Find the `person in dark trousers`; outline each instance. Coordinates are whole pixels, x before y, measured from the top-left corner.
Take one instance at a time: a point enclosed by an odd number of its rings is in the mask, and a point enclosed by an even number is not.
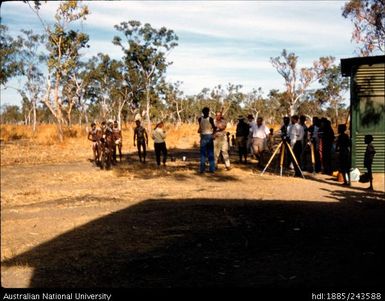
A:
[[[299,166],[300,164],[300,158],[302,151],[302,142],[304,134],[304,132],[303,127],[298,123],[299,119],[298,115],[293,115],[291,118],[291,124],[289,130],[290,144],[296,159],[296,160]],[[297,177],[301,176],[301,173],[299,167],[294,161],[294,158],[292,158],[292,164],[293,162],[295,172],[295,176]]]
[[[339,124],[338,127],[338,135],[336,143],[336,151],[338,154],[338,166],[339,166],[338,170],[343,176],[344,181],[344,185],[349,185],[350,187],[350,179],[351,157],[351,141],[348,135],[345,133],[346,129],[346,125],[344,124]]]
[[[290,127],[290,117],[286,116],[284,116],[283,119],[283,124],[280,129],[280,134],[281,140],[290,143],[289,131]],[[285,146],[284,155],[284,162],[283,162],[285,167],[288,168],[290,164],[291,160],[290,158],[288,149]]]
[[[154,146],[156,158],[157,165],[160,166],[161,158],[161,153],[162,155],[162,161],[164,166],[166,165],[167,155],[167,149],[165,141],[166,136],[166,132],[163,130],[164,124],[163,122],[159,122],[154,129],[153,134],[152,132],[152,137],[154,141]]]
[[[236,143],[238,147],[239,161],[240,163],[244,162],[246,165],[247,161],[247,157],[248,153],[247,146],[247,142],[249,134],[249,128],[250,130],[249,124],[245,122],[244,117],[240,116],[239,115],[238,122],[236,129]],[[241,160],[244,159],[244,161]]]
[[[374,190],[373,188],[373,184],[372,167],[374,156],[376,152],[374,146],[372,145],[373,137],[372,135],[365,135],[364,140],[365,144],[367,144],[367,145],[364,158],[364,167],[366,167],[370,185],[368,188],[368,190]]]
[[[301,152],[300,161],[302,162],[299,162],[302,170],[306,170],[307,162],[307,157],[306,155],[309,148],[307,148],[308,138],[308,130],[309,130],[306,124],[306,119],[307,119],[305,115],[301,115],[299,118],[299,124],[303,127],[304,133],[303,139],[302,142],[302,154]]]
[[[214,121],[212,117],[209,116],[210,110],[208,107],[203,107],[202,112],[203,116],[199,117],[198,120],[199,125],[198,132],[200,135],[200,173],[204,173],[205,171],[206,158],[208,157],[209,163],[209,172],[214,173],[215,169],[214,149],[213,136],[215,129]]]
[[[141,122],[140,120],[136,120],[136,127],[134,130],[134,146],[138,145],[137,146],[139,159],[140,159],[140,162],[146,163],[146,145],[148,148],[148,137],[146,129],[142,126],[141,127]],[[143,156],[143,160],[142,162],[142,158]]]
[[[325,118],[321,118],[321,123],[320,132],[322,133],[321,137],[322,151],[322,159],[321,157],[323,168],[323,173],[329,175],[333,174],[332,173],[332,149],[334,141],[335,138],[333,129],[332,129],[330,120],[329,120]]]

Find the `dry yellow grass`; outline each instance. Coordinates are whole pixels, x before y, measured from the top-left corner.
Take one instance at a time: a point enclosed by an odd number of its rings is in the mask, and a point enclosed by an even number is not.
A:
[[[17,125],[1,125],[0,129],[1,147],[1,166],[16,164],[32,164],[69,162],[78,161],[83,161],[92,158],[91,143],[87,139],[87,133],[84,127],[76,125],[70,129],[66,129],[64,133],[64,141],[60,143],[57,137],[57,130],[55,125],[39,125],[33,134],[31,126]],[[172,124],[165,124],[165,130],[167,134],[166,142],[169,149],[181,148],[184,149],[191,148],[199,144],[199,136],[197,133],[197,125],[182,124],[177,127]],[[123,153],[129,153],[137,151],[133,145],[133,130],[136,125],[132,123],[122,129],[123,139]],[[153,149],[153,143],[151,137],[151,133],[149,133],[149,150]]]
[[[19,125],[0,125],[1,153],[1,166],[16,164],[66,163],[65,162],[83,161],[92,158],[91,143],[87,139],[87,132],[84,126],[75,125],[70,129],[64,129],[64,141],[60,143],[57,136],[57,130],[56,125],[51,124],[47,125],[38,125],[35,133],[33,133],[31,126]],[[199,136],[197,132],[198,128],[198,124],[183,124],[177,125],[166,123],[165,130],[167,134],[166,142],[168,149],[189,149],[199,147]],[[123,153],[127,154],[138,151],[133,145],[134,123],[129,123],[126,128],[124,125],[122,129],[123,139]],[[236,124],[229,124],[227,130],[231,135],[235,134]],[[153,141],[149,132],[149,149],[153,150]]]

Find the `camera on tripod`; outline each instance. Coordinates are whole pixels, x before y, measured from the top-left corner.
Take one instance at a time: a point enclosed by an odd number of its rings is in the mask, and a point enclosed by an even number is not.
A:
[[[286,127],[282,127],[281,130],[281,140],[284,142],[290,143],[290,138],[288,134],[287,129]]]

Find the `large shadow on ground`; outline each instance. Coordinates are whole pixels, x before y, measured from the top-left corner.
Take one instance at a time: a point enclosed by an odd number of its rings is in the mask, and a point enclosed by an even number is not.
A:
[[[308,202],[272,200],[268,201],[252,200],[182,199],[151,199],[91,222],[44,243],[25,253],[3,262],[2,267],[29,265],[35,269],[29,287],[79,287],[83,288],[100,287],[251,287],[263,288],[276,287],[329,287],[359,288],[384,287],[384,220],[385,206],[383,195],[356,192],[334,191],[331,196],[337,202]]]

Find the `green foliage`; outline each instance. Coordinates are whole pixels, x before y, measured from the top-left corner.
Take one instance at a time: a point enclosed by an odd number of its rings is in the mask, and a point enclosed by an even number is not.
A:
[[[70,73],[76,66],[80,57],[79,50],[87,46],[89,38],[87,34],[69,29],[69,24],[82,19],[86,19],[86,17],[89,13],[87,6],[80,6],[77,1],[65,1],[60,4],[55,16],[56,21],[52,29],[47,26],[48,38],[47,48],[49,52],[48,67],[51,72],[57,73],[61,76]]]
[[[23,121],[23,116],[20,110],[19,106],[15,105],[10,105],[6,104],[1,106],[0,119],[0,120],[2,124],[9,123],[18,123]]]
[[[147,23],[143,25],[138,21],[131,21],[127,22],[121,22],[120,25],[114,25],[115,29],[122,33],[126,39],[125,44],[120,36],[115,36],[112,43],[121,47],[125,55],[124,57],[125,63],[129,69],[137,70],[144,73],[143,76],[151,77],[155,82],[161,78],[170,63],[166,61],[166,52],[177,46],[176,42],[178,38],[174,32],[163,27],[158,30]]]
[[[140,95],[142,91],[137,89],[141,86],[145,90],[146,110],[148,129],[150,126],[150,108],[156,99],[156,97],[152,97],[157,87],[165,73],[167,68],[171,63],[166,60],[167,53],[173,48],[177,46],[178,37],[173,31],[163,27],[158,30],[147,23],[143,25],[138,21],[131,20],[127,22],[121,22],[120,25],[115,25],[115,29],[125,37],[124,43],[121,36],[115,36],[113,39],[113,44],[121,47],[124,54],[124,63],[130,76],[130,81],[134,80],[131,85],[138,87],[132,90],[134,99],[139,100],[141,99]]]
[[[21,40],[16,40],[11,37],[8,33],[8,27],[0,24],[0,64],[1,68],[0,77],[0,84],[5,85],[9,79],[20,74],[22,69],[20,62],[17,60],[17,56],[22,46]]]
[[[138,113],[147,112],[152,119],[174,122],[195,122],[204,106],[208,106],[212,112],[223,110],[227,120],[236,121],[239,115],[263,116],[268,123],[281,123],[282,117],[294,112],[313,116],[327,114],[333,116],[344,110],[341,106],[341,93],[347,89],[347,80],[340,76],[339,66],[334,65],[334,57],[322,57],[307,68],[298,68],[299,56],[284,49],[279,56],[270,58],[272,65],[284,79],[285,91],[271,90],[265,97],[261,88],[255,89],[248,93],[242,92],[242,85],[230,83],[225,86],[218,85],[211,88],[204,88],[197,95],[187,96],[183,95],[180,82],[168,83],[164,80],[167,68],[172,62],[167,61],[167,55],[177,44],[178,38],[174,31],[163,27],[157,29],[148,24],[133,20],[114,25],[118,33],[111,42],[123,50],[122,60],[111,59],[109,55],[101,53],[85,62],[81,61],[81,49],[88,47],[89,35],[74,29],[73,23],[85,19],[89,13],[87,6],[80,5],[78,1],[62,1],[55,15],[55,23],[51,26],[45,26],[47,36],[45,41],[48,52],[46,60],[50,75],[51,88],[56,89],[48,98],[47,107],[37,109],[38,118],[50,122],[59,116],[58,111],[67,112],[69,122],[72,108],[75,117],[80,119],[86,114],[92,120],[117,117],[121,112],[125,119]],[[12,76],[23,75],[28,78],[26,86],[22,89],[23,100],[22,109],[19,113],[22,119],[31,109],[32,92],[45,86],[38,66],[44,56],[36,55],[38,46],[45,38],[28,30],[22,30],[24,36],[14,39],[7,35],[7,27],[0,25],[1,33],[1,56],[2,62],[1,83],[5,83]],[[377,10],[377,31],[383,29],[383,16],[376,8],[383,0],[353,0],[346,4],[344,16],[351,17],[359,12],[363,2],[366,6],[366,14]],[[310,84],[318,80],[322,87],[316,90],[309,90]],[[35,9],[39,10],[41,2],[35,0]],[[43,98],[41,89],[35,98]],[[12,110],[6,114],[12,116]]]

